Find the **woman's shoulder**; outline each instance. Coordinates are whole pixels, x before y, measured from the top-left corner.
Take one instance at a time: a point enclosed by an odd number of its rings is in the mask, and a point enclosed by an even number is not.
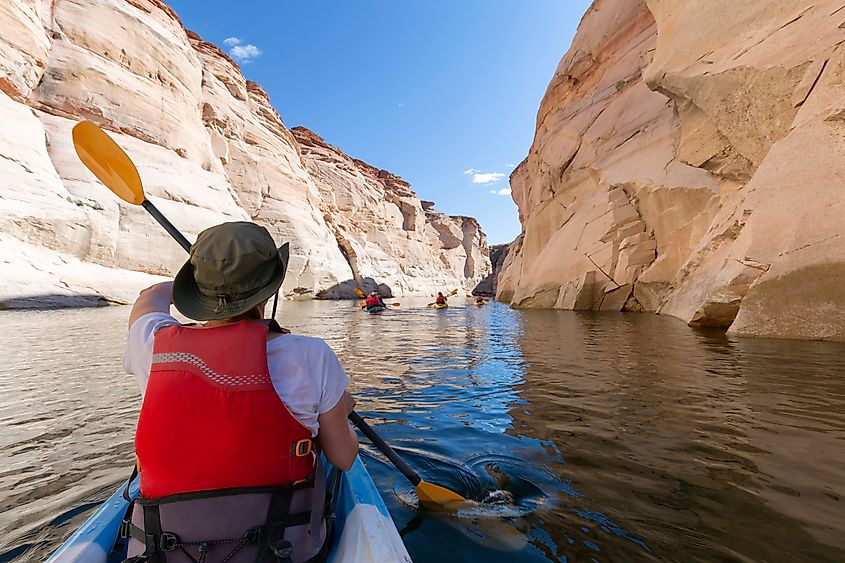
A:
[[[328,352],[333,353],[327,342],[321,338],[309,336],[293,334],[284,334],[272,339],[268,341],[268,349],[291,350],[298,350],[305,354],[324,354]]]

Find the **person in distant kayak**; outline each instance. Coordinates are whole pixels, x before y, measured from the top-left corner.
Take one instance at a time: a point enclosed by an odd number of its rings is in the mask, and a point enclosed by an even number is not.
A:
[[[190,257],[173,280],[144,289],[131,310],[124,368],[137,377],[143,399],[135,440],[141,494],[121,528],[130,541],[130,561],[161,561],[179,551],[185,561],[316,561],[325,554],[324,476],[320,461],[321,450],[335,467],[348,471],[358,454],[358,439],[346,420],[356,403],[347,390],[349,380],[334,353],[322,339],[292,335],[273,320],[263,321],[266,302],[279,291],[288,265],[289,244],[277,248],[268,230],[252,222],[224,223],[201,232],[190,251]],[[170,313],[171,302],[183,314],[204,324],[182,326]]]
[[[478,305],[482,305],[486,303],[486,301],[483,297],[479,295],[480,296],[476,296],[475,304]]]
[[[442,292],[438,292],[435,302],[435,303],[439,305],[443,305],[447,304],[447,299],[443,294]]]
[[[372,307],[386,307],[385,303],[379,293],[373,290],[368,296],[365,301],[365,305],[368,309]]]

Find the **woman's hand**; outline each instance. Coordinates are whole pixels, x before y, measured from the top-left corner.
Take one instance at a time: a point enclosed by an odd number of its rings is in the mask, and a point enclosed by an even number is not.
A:
[[[146,314],[154,312],[170,313],[172,281],[158,283],[143,290],[133,305],[128,322],[130,330],[136,320]]]
[[[351,396],[348,391],[344,391],[344,392],[339,401],[340,408],[347,416],[353,411],[356,404],[356,400]]]

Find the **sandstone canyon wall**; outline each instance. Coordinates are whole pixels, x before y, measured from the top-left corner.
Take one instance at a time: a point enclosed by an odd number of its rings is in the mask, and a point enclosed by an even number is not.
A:
[[[0,151],[0,308],[131,300],[140,288],[163,275],[172,274],[186,258],[181,248],[141,209],[121,203],[80,164],[71,143],[70,130],[79,119],[90,119],[107,129],[138,166],[148,197],[192,240],[200,230],[222,221],[253,220],[267,227],[278,242],[291,241],[292,256],[283,290],[287,296],[351,297],[358,273],[399,293],[424,293],[456,286],[471,287],[490,270],[485,237],[474,220],[424,211],[406,184],[391,174],[384,182],[361,162],[357,179],[332,183],[351,159],[332,148],[335,164],[314,164],[303,152],[260,86],[245,79],[236,63],[216,47],[184,28],[175,13],[159,0],[0,0]],[[376,197],[374,189],[397,194],[387,204],[370,209],[366,225],[351,217],[361,209],[348,201]],[[413,207],[416,229],[403,229],[402,205]],[[352,247],[356,261],[351,261],[347,245]]]
[[[512,194],[519,208],[522,232],[511,248],[499,280],[498,299],[522,307],[647,311],[676,316],[692,325],[723,327],[737,335],[845,340],[845,288],[839,281],[845,269],[845,93],[843,81],[845,1],[730,2],[726,0],[597,0],[585,15],[571,47],[562,60],[539,108],[535,138],[527,157],[511,175]]]
[[[486,238],[475,219],[467,217],[450,217],[435,210],[432,203],[418,199],[407,182],[385,170],[381,170],[348,156],[305,127],[296,127],[292,131],[302,150],[302,160],[317,185],[324,204],[324,215],[352,269],[358,287],[372,287],[372,280],[390,280],[382,290],[394,293],[432,293],[454,285],[456,272],[461,273],[468,288],[473,287],[491,269]]]
[[[472,294],[486,296],[495,296],[497,291],[498,283],[498,277],[507,258],[508,252],[510,248],[509,244],[494,245],[489,247],[489,254],[491,265],[491,272],[473,289]]]

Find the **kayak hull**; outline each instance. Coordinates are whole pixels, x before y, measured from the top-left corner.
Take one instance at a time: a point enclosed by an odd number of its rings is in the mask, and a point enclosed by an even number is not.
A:
[[[448,304],[436,304],[432,307],[435,309],[444,309],[448,308]]]
[[[362,563],[391,562],[409,563],[411,560],[385,504],[361,460],[357,458],[352,468],[341,477],[335,511],[335,528],[328,558],[328,562],[358,562]],[[125,484],[121,485],[48,559],[48,563],[108,563],[124,561],[126,548],[114,550],[121,521],[128,507],[128,503],[122,495]],[[137,478],[130,487],[130,495],[133,499],[139,494]],[[330,476],[334,471],[326,471]]]
[[[374,307],[369,307],[365,309],[368,313],[373,314],[379,313],[385,311],[387,307],[381,306],[372,306]]]

